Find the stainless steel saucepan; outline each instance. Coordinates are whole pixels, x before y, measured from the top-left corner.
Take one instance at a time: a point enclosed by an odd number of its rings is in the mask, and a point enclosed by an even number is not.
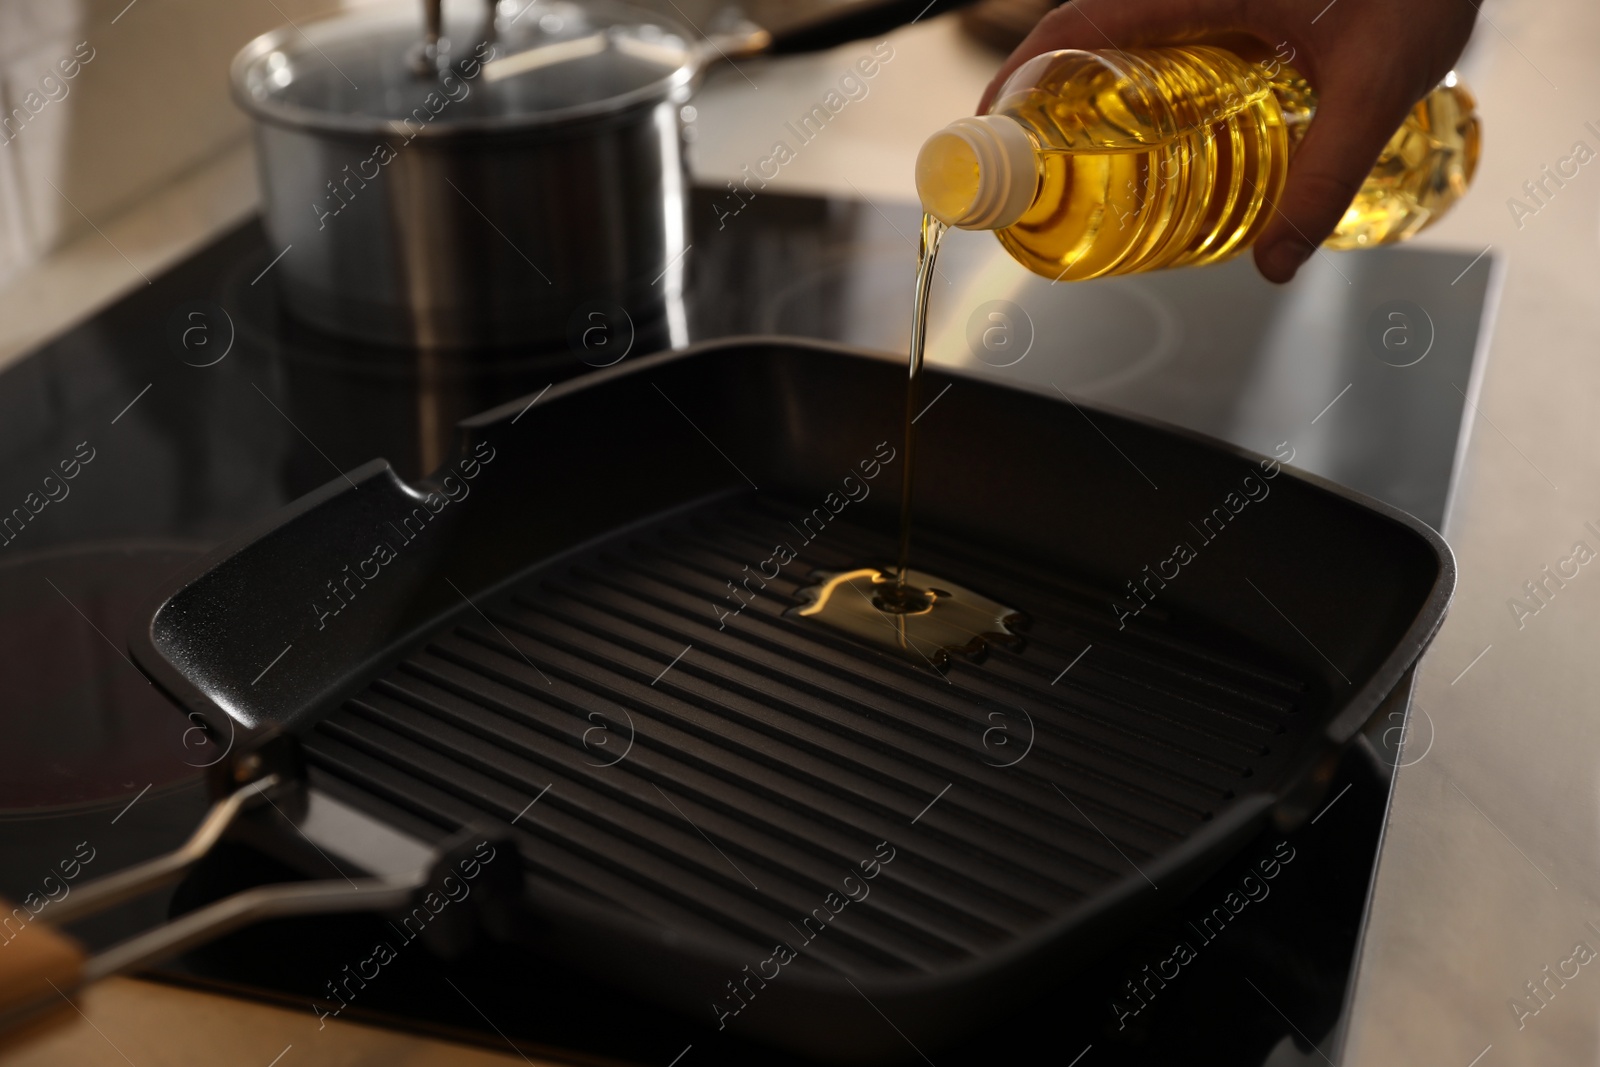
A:
[[[435,348],[551,343],[565,337],[583,307],[622,306],[632,316],[662,316],[674,337],[684,332],[670,314],[682,289],[687,238],[681,110],[710,62],[762,52],[819,48],[879,32],[931,6],[914,0],[842,3],[783,35],[755,29],[710,39],[672,17],[606,0],[519,0],[446,2],[442,15],[411,1],[366,7],[258,37],[239,53],[231,67],[234,98],[253,117],[266,229],[278,255],[271,273],[291,314],[325,331],[362,340]]]

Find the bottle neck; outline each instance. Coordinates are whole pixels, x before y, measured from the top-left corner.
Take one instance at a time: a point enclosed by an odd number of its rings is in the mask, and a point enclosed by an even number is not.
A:
[[[1015,223],[1033,202],[1039,183],[1038,147],[1025,126],[1007,115],[984,115],[957,120],[930,137],[919,153],[916,170],[917,189],[925,211],[947,225],[967,229],[1003,229]]]

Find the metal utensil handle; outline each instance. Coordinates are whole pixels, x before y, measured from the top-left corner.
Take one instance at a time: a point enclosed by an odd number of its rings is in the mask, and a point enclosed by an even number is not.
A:
[[[425,25],[425,42],[430,45],[436,46],[442,34],[442,0],[423,0]]]
[[[241,810],[282,782],[277,774],[269,774],[226,796],[214,804],[190,838],[179,848],[82,886],[48,909],[42,918],[54,925],[65,925],[176,880],[207,854]]]
[[[176,880],[208,853],[242,810],[285,782],[278,773],[268,773],[219,799],[186,842],[177,849],[90,883],[52,905],[0,946],[0,1032],[41,1019],[53,1005],[83,985],[117,971],[157,959],[226,930],[254,913],[273,914],[272,907],[294,909],[295,903],[246,900],[225,908],[234,897],[143,935],[90,959],[79,942],[51,927],[68,924]],[[341,884],[336,887],[348,894],[350,888]]]
[[[433,869],[424,861],[411,870],[382,877],[283,884],[248,889],[181,916],[90,957],[76,941],[52,927],[70,923],[174,881],[205,857],[241,813],[276,790],[304,788],[304,781],[295,771],[297,751],[290,738],[263,742],[255,752],[227,765],[218,776],[231,783],[250,773],[262,774],[219,798],[187,841],[179,848],[86,885],[51,906],[47,912],[0,945],[0,1033],[41,1019],[57,1002],[83,986],[116,973],[145,966],[260,919],[298,915],[384,909],[404,905],[426,883]],[[343,807],[328,800],[322,805],[337,813]],[[307,810],[316,807],[307,801],[290,807]],[[401,850],[405,862],[422,859]]]
[[[423,39],[410,51],[410,64],[413,75],[421,78],[437,75],[438,44],[442,34],[442,0],[423,0]]]
[[[184,915],[88,958],[77,941],[43,924],[32,930],[26,928],[0,951],[0,1033],[41,1019],[62,999],[89,984],[112,975],[156,963],[243,926],[268,918],[396,908],[407,903],[426,880],[426,870],[409,879],[369,879],[282,884],[245,890]]]
[[[438,74],[439,43],[443,35],[443,0],[423,0],[424,18],[424,38],[411,54],[412,72],[419,77],[430,77]],[[496,41],[496,20],[497,0],[487,0],[484,28],[481,35],[484,42]]]
[[[245,890],[183,915],[87,959],[82,965],[82,985],[128,970],[153,964],[238,928],[263,919],[310,914],[327,914],[397,908],[407,903],[426,880],[427,870],[410,879],[359,879],[352,881],[326,880],[307,883],[278,884]]]

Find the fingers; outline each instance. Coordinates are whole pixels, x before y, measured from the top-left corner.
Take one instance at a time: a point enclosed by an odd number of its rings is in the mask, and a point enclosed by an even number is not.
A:
[[[981,98],[977,113],[987,113],[999,87],[1021,64],[1041,54],[1058,49],[1120,49],[1153,42],[1172,42],[1203,33],[1245,29],[1236,0],[1075,0],[1048,13],[1002,65]]]
[[[979,114],[989,111],[1002,84],[1026,61],[1051,50],[1068,48],[1106,50],[1240,34],[1262,41],[1292,40],[1299,56],[1295,65],[1319,88],[1319,110],[1292,162],[1283,194],[1273,209],[1274,216],[1254,248],[1260,273],[1276,283],[1289,280],[1337,225],[1372,168],[1376,158],[1421,93],[1410,83],[1429,73],[1412,64],[1388,62],[1374,57],[1365,41],[1347,41],[1328,30],[1307,41],[1301,27],[1284,24],[1277,5],[1256,0],[1075,0],[1049,13],[1007,59],[981,97]],[[1466,15],[1457,47],[1442,49],[1454,57],[1472,22]]]
[[[1387,141],[1402,124],[1411,105],[1405,94],[1350,91],[1348,86],[1335,86],[1322,94],[1315,117],[1291,163],[1284,191],[1276,206],[1273,219],[1255,244],[1254,256],[1259,270],[1269,281],[1287,282],[1332,232],[1358,192]]]

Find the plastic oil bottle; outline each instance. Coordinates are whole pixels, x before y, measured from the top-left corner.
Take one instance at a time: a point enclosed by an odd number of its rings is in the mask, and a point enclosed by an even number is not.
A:
[[[1285,182],[1289,162],[1316,109],[1316,94],[1297,71],[1277,60],[1254,64],[1218,47],[1193,45],[1114,51],[1065,50],[1040,55],[1017,69],[998,93],[991,114],[955,121],[926,141],[917,162],[916,182],[925,212],[949,226],[994,230],[1014,259],[1046,278],[1070,280],[1221,261],[1247,248],[1268,224]],[[1363,248],[1405,239],[1438,218],[1466,191],[1478,159],[1481,130],[1471,94],[1452,74],[1414,109],[1391,139],[1325,247]]]
[[[917,413],[931,278],[945,228],[992,229],[1014,258],[1040,275],[1064,281],[1219,261],[1246,249],[1267,225],[1284,186],[1290,161],[1316,109],[1316,94],[1299,74],[1278,60],[1256,65],[1215,46],[1180,46],[1130,51],[1056,51],[1020,66],[1001,89],[991,114],[957,121],[928,139],[917,160],[916,182],[924,210],[907,378],[898,558],[893,568],[880,564],[815,574],[816,584],[800,590],[798,615],[940,670],[953,653],[977,654],[989,643],[1013,643],[1022,613],[938,576],[910,570]],[[1342,249],[1403,240],[1435,220],[1464,193],[1477,163],[1480,133],[1471,95],[1452,75],[1416,107],[1392,137],[1327,244]]]

